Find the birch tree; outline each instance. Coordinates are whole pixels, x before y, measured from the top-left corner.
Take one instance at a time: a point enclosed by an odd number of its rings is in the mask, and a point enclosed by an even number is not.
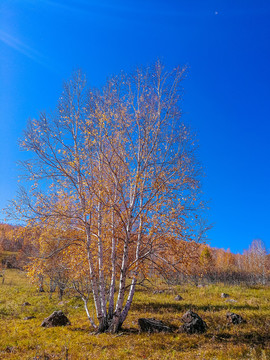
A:
[[[85,303],[86,312],[92,326],[99,331],[118,332],[125,320],[132,303],[138,281],[147,274],[150,266],[158,271],[165,271],[169,266],[175,270],[189,261],[184,251],[186,242],[195,242],[202,236],[201,219],[202,202],[200,198],[201,168],[196,158],[197,144],[189,128],[181,121],[181,109],[180,105],[182,92],[181,82],[186,69],[177,68],[167,72],[158,61],[153,67],[139,69],[129,74],[122,73],[108,80],[102,89],[88,89],[83,75],[79,71],[66,83],[55,112],[49,115],[42,113],[38,119],[30,120],[21,146],[32,153],[32,159],[23,163],[26,173],[33,184],[31,189],[22,191],[21,201],[17,205],[29,222],[30,226],[37,225],[41,229],[53,228],[63,232],[74,231],[74,241],[69,241],[59,250],[68,253],[67,261],[69,268],[80,269],[91,285],[91,291],[96,313],[90,314],[87,307],[88,297],[77,287]]]
[[[265,286],[267,279],[267,253],[266,248],[264,242],[260,239],[257,239],[253,240],[248,250],[244,252],[245,261],[246,269],[250,274],[252,278],[253,283],[261,283]]]

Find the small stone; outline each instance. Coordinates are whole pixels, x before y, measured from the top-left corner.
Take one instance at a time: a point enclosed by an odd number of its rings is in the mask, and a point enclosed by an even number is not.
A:
[[[60,306],[62,306],[66,304],[66,302],[65,301],[61,301],[57,304]]]
[[[30,320],[36,318],[35,316],[29,316],[27,317],[26,317],[22,320]]]
[[[238,301],[234,299],[228,299],[224,301],[227,303],[235,303]]]
[[[5,352],[10,353],[12,352],[14,348],[12,346],[8,346],[5,348]]]
[[[173,299],[177,301],[183,300],[183,298],[179,295],[178,295]]]
[[[30,306],[32,305],[28,302],[25,302],[21,305],[24,306]]]
[[[226,293],[221,293],[221,298],[226,298],[230,297],[230,295]]]

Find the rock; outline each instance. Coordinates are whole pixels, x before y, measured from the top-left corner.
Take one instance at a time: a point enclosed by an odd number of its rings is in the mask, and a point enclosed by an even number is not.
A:
[[[179,332],[184,332],[190,334],[199,333],[203,333],[206,331],[207,327],[206,323],[205,323],[199,315],[190,310],[189,310],[183,315],[182,320],[185,323],[179,328]]]
[[[138,324],[141,332],[148,332],[152,333],[153,332],[172,332],[172,329],[161,321],[154,318],[139,318],[138,320]]]
[[[165,293],[165,290],[156,290],[152,293],[154,294],[158,294]]]
[[[28,302],[26,302],[21,305],[23,306],[30,306],[32,305]]]
[[[246,323],[246,319],[245,321],[242,317],[243,316],[230,312],[229,311],[226,315],[227,319],[227,322],[230,324],[236,325],[242,323]]]
[[[183,298],[179,295],[178,295],[173,299],[177,301],[183,300]]]
[[[69,325],[71,324],[69,320],[64,314],[62,311],[54,311],[50,316],[43,320],[42,324],[40,325],[43,327],[47,327],[64,326]]]
[[[8,269],[18,269],[17,264],[16,256],[10,256],[8,257],[7,257],[3,259],[2,258],[2,262],[1,260],[3,266]]]
[[[224,301],[227,303],[234,303],[238,302],[234,299],[228,299]]]
[[[230,295],[226,293],[222,293],[221,296],[221,298],[226,298],[230,297]]]
[[[22,320],[30,320],[36,318],[35,316],[29,316],[27,317],[26,317]]]
[[[65,301],[61,301],[57,304],[60,306],[62,306],[66,304],[68,303]]]

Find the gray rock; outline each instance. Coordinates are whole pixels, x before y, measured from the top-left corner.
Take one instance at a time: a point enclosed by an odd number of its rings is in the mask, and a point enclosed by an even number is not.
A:
[[[183,300],[183,298],[179,295],[178,295],[173,299],[177,301]]]
[[[160,294],[165,293],[165,290],[156,290],[152,293],[155,294]]]

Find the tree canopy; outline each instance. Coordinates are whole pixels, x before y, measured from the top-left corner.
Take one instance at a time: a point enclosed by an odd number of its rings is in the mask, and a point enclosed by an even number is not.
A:
[[[196,156],[197,146],[194,135],[181,119],[182,80],[186,70],[179,67],[167,72],[159,61],[151,67],[137,69],[131,73],[111,77],[101,89],[88,88],[83,74],[79,70],[64,85],[64,89],[54,112],[50,114],[42,113],[39,118],[30,120],[21,143],[22,148],[32,152],[32,158],[24,163],[25,173],[32,185],[28,190],[22,189],[17,208],[28,222],[28,227],[38,227],[39,235],[36,240],[39,244],[39,254],[33,262],[35,270],[47,266],[55,267],[54,257],[61,259],[57,262],[74,275],[74,286],[84,299],[88,318],[92,325],[102,331],[118,332],[126,318],[132,302],[137,282],[148,274],[150,268],[162,273],[169,267],[176,271],[179,265],[187,264],[192,253],[186,251],[186,242],[195,244],[204,237],[205,223],[202,218],[203,203],[201,199],[201,168]],[[96,315],[90,314],[87,307],[89,292],[78,285],[82,274],[90,289],[95,305]]]

